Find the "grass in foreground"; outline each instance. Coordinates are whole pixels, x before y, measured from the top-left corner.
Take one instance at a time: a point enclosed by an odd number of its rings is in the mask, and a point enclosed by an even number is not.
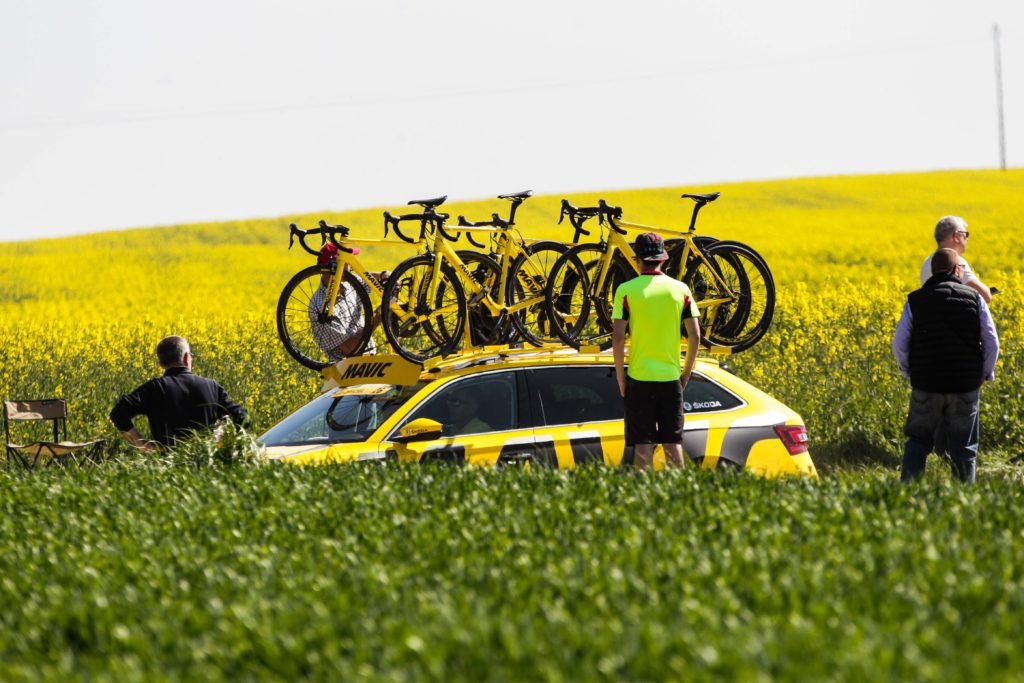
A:
[[[168,465],[144,459],[82,470],[0,471],[0,654],[0,678],[224,679],[445,680],[1012,680],[1024,666],[1016,632],[1024,600],[1023,537],[1016,517],[1024,498],[1019,482],[995,476],[967,489],[937,477],[911,488],[872,474],[814,481],[772,481],[693,469],[653,476],[600,468],[561,472],[488,471],[388,466],[321,468]]]

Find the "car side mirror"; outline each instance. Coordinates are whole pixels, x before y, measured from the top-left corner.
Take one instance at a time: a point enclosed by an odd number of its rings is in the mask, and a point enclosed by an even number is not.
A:
[[[443,429],[442,424],[434,420],[426,418],[419,418],[409,422],[400,429],[398,436],[392,437],[392,441],[399,443],[406,443],[410,442],[431,440],[440,437]]]

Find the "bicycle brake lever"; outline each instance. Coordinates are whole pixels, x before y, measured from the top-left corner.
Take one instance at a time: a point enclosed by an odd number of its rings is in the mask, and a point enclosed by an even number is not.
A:
[[[561,208],[558,223],[560,225],[563,221],[565,216],[567,215],[568,211],[567,207],[569,206],[567,199],[563,199],[561,203]]]

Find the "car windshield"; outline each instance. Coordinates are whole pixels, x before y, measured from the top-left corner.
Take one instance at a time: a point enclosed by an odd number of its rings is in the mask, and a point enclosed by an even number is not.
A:
[[[361,385],[329,391],[302,407],[262,435],[259,440],[266,446],[274,446],[365,441],[374,431],[422,387],[423,383],[412,386],[403,386],[384,384]]]

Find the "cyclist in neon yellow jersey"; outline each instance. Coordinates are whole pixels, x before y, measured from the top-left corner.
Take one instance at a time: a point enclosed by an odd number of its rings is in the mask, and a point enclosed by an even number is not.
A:
[[[639,235],[633,247],[641,275],[620,285],[616,290],[613,301],[613,353],[620,392],[625,400],[625,443],[634,447],[635,466],[642,468],[651,466],[655,444],[661,443],[665,452],[667,466],[682,467],[683,391],[694,368],[699,338],[699,311],[691,292],[685,284],[664,274],[660,267],[668,258],[663,239],[654,232]],[[685,367],[680,370],[679,355],[681,336],[681,320],[687,331],[687,349]],[[624,368],[626,330],[630,337],[630,357],[628,376]]]

